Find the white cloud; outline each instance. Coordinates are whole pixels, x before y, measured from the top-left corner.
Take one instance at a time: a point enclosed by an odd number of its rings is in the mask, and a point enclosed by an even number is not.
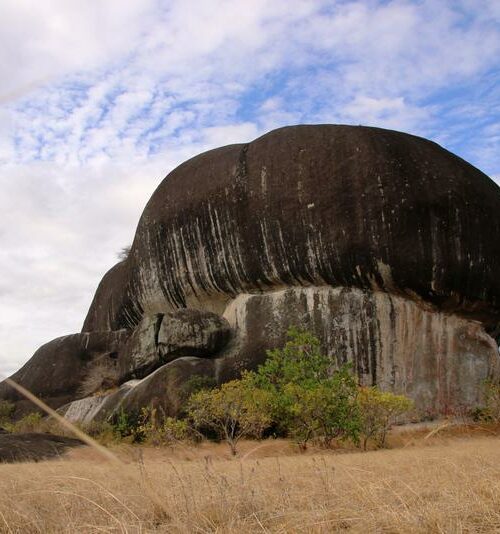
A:
[[[247,141],[272,128],[298,122],[348,122],[390,127],[432,137],[453,148],[458,139],[467,155],[500,177],[498,121],[490,116],[500,99],[492,70],[497,66],[500,49],[498,1],[486,0],[452,2],[285,0],[268,1],[218,0],[183,1],[141,0],[86,2],[75,0],[4,0],[0,6],[0,73],[3,77],[0,98],[0,271],[0,371],[10,371],[44,341],[79,329],[97,284],[121,247],[131,242],[141,210],[161,178],[177,164],[203,150],[230,143]],[[473,91],[481,97],[467,99],[459,90]],[[478,129],[474,141],[470,140],[471,123]],[[457,94],[447,95],[451,87]]]

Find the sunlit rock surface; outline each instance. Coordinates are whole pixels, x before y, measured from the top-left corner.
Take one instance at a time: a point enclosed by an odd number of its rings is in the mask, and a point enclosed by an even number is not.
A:
[[[109,394],[99,418],[121,407],[131,410],[149,402],[161,406],[167,413],[176,413],[181,385],[195,370],[220,382],[238,376],[242,369],[255,368],[265,357],[265,350],[283,344],[288,325],[310,328],[320,339],[324,350],[337,362],[351,361],[361,381],[412,396],[422,414],[452,413],[480,403],[481,383],[500,372],[497,340],[500,334],[500,188],[479,170],[430,141],[394,131],[363,127],[321,125],[288,127],[276,130],[250,143],[219,148],[190,159],[169,174],[153,194],[142,215],[128,258],[111,269],[101,281],[83,326],[83,332],[128,332],[118,350],[108,351],[116,356],[117,385],[135,376],[141,381]],[[85,380],[90,367],[76,365],[75,384]],[[88,418],[94,401],[77,401],[83,417]],[[214,312],[211,320],[200,326],[199,313]],[[170,341],[183,332],[178,352]]]

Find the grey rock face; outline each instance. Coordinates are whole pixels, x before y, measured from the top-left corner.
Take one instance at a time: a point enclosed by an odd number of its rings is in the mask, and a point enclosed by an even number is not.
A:
[[[83,442],[77,439],[64,436],[59,436],[43,433],[32,433],[12,434],[0,432],[0,464],[5,463],[15,463],[36,462],[62,456],[68,448],[82,446]]]
[[[134,330],[120,354],[118,361],[119,376],[121,382],[131,379],[142,378],[157,368],[161,363],[158,348],[158,336],[159,328],[163,317],[162,313],[153,315],[145,315],[139,324]]]
[[[193,357],[181,357],[176,360],[162,366],[143,379],[126,382],[116,391],[102,397],[90,397],[74,401],[61,408],[60,412],[71,421],[86,424],[96,421],[112,421],[122,410],[128,413],[138,414],[145,407],[157,408],[163,416],[178,416],[190,393],[189,385],[192,378],[196,376],[213,378],[215,384],[215,361]]]
[[[142,407],[151,406],[170,416],[178,415],[189,393],[189,380],[196,375],[213,378],[215,384],[239,377],[241,370],[256,368],[265,359],[266,351],[284,345],[288,328],[293,325],[309,330],[320,339],[323,351],[338,365],[351,362],[363,385],[372,385],[411,397],[422,415],[431,416],[450,413],[476,406],[481,402],[481,386],[485,379],[500,375],[500,357],[496,343],[486,332],[480,323],[452,314],[448,314],[399,296],[353,288],[322,287],[290,288],[262,294],[241,294],[228,305],[224,314],[234,333],[231,341],[213,358],[180,357],[160,367],[141,380],[128,383],[104,398],[79,400],[71,404],[66,416],[81,422],[113,418],[121,410],[138,413]]]
[[[133,387],[141,381],[136,380],[134,381],[129,381],[121,385],[119,389],[105,395],[88,397],[71,402],[59,408],[58,412],[73,423],[89,424],[95,421],[99,422],[108,420],[112,416],[120,412],[119,411],[122,399],[128,394]]]
[[[118,407],[128,412],[137,413],[143,407],[149,406],[157,408],[166,416],[173,416],[178,415],[189,394],[187,387],[193,376],[215,377],[215,361],[209,359],[184,356],[164,365],[138,383],[125,394]]]
[[[447,413],[478,403],[482,380],[500,374],[497,341],[500,337],[500,188],[479,170],[430,141],[409,135],[375,128],[323,125],[279,128],[247,144],[226,146],[194,157],[171,172],[154,193],[141,216],[130,254],[103,277],[83,325],[85,333],[49,343],[16,375],[23,384],[61,404],[63,398],[78,398],[78,385],[88,376],[95,360],[115,353],[120,383],[132,377],[143,379],[132,388],[122,388],[106,397],[95,414],[111,413],[117,404],[132,409],[149,402],[161,406],[165,413],[175,413],[183,382],[199,371],[221,382],[238,376],[242,369],[254,368],[265,358],[266,350],[283,344],[288,325],[303,326],[318,335],[325,351],[337,362],[352,361],[361,382],[412,396],[422,412]],[[93,335],[107,346],[100,352],[80,348]],[[0,398],[13,394],[0,384]]]
[[[214,313],[191,309],[180,309],[175,312],[165,313],[159,327],[158,338],[158,346],[161,359],[166,362],[181,356],[189,356],[210,357],[215,355],[228,343],[231,333],[231,329],[226,319]]]
[[[79,396],[79,390],[89,371],[98,360],[114,360],[129,335],[129,331],[122,330],[111,332],[98,332],[75,334],[58,338],[40,347],[25,365],[10,378],[54,406],[59,406]],[[3,381],[0,385],[0,398],[17,401],[23,399],[20,395]]]
[[[289,326],[298,326],[313,332],[320,340],[324,351],[338,364],[351,362],[361,382],[366,385],[376,385],[385,390],[405,394],[414,399],[418,409],[423,413],[434,415],[452,412],[462,407],[471,407],[480,404],[482,384],[487,377],[500,376],[500,357],[497,344],[485,331],[482,324],[453,314],[443,313],[431,306],[379,291],[375,292],[353,288],[324,287],[290,288],[260,295],[242,294],[232,301],[225,311],[225,316],[237,334],[237,343],[217,360],[217,377],[220,382],[236,377],[241,369],[254,368],[264,360],[266,349],[282,346]]]
[[[131,378],[143,378],[162,365],[183,356],[214,357],[228,342],[231,332],[228,322],[222,317],[210,312],[187,309],[182,309],[171,312],[145,316],[133,332],[119,357],[120,381],[127,380]]]
[[[375,128],[329,125],[280,128],[248,144],[227,146],[200,155],[178,166],[160,185],[148,203],[141,218],[129,257],[107,274],[100,285],[83,327],[85,331],[136,327],[143,315],[185,307],[222,312],[229,301],[241,293],[272,291],[280,287],[313,285],[378,290],[434,304],[438,309],[479,319],[493,332],[500,322],[500,191],[497,185],[479,170],[430,141],[403,133]]]

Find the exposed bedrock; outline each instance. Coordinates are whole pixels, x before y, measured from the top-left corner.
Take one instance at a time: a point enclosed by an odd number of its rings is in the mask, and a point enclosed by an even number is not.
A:
[[[234,376],[238,369],[254,367],[263,361],[266,349],[280,346],[285,342],[287,328],[292,325],[301,326],[313,332],[321,340],[323,349],[337,363],[351,362],[362,383],[366,385],[377,385],[385,390],[406,394],[415,400],[416,406],[422,413],[436,414],[453,412],[461,408],[476,406],[481,400],[482,384],[486,378],[499,377],[500,359],[496,342],[485,331],[481,323],[452,314],[439,312],[429,306],[425,307],[408,299],[386,293],[349,288],[311,287],[307,288],[290,288],[260,295],[240,294],[227,308],[224,315],[238,333],[237,342],[225,356],[216,360],[218,381],[223,381]]]
[[[138,414],[145,407],[152,407],[158,409],[164,416],[176,416],[180,414],[190,393],[188,387],[191,379],[196,376],[213,378],[215,383],[215,364],[214,360],[191,357],[179,357],[178,359],[162,366],[142,380],[135,380],[124,383],[119,389],[107,395],[89,397],[72,402],[60,409],[61,413],[71,421],[86,424],[96,421],[104,421],[111,420],[122,412]]]
[[[479,322],[448,313],[442,313],[399,296],[353,288],[322,287],[290,288],[262,294],[241,294],[228,305],[224,315],[234,331],[231,342],[213,358],[182,357],[160,367],[144,379],[127,382],[118,390],[105,397],[78,400],[67,407],[66,417],[83,422],[112,418],[121,411],[138,412],[142,406],[154,406],[167,415],[178,415],[186,398],[184,387],[195,374],[211,378],[219,383],[238,377],[243,369],[255,369],[265,358],[266,350],[281,346],[285,342],[287,329],[293,325],[308,329],[320,339],[324,350],[336,364],[351,362],[362,384],[379,386],[384,390],[406,394],[415,400],[416,407],[422,416],[433,416],[465,410],[480,404],[483,380],[500,376],[500,359],[496,343],[485,331]]]
[[[499,375],[500,303],[500,188],[481,171],[432,142],[403,133],[367,127],[320,125],[280,128],[247,144],[226,146],[194,157],[171,172],[154,192],[141,217],[129,256],[106,274],[99,285],[80,334],[55,340],[41,348],[13,378],[59,406],[69,399],[81,399],[66,409],[100,419],[120,406],[130,410],[150,401],[168,413],[178,412],[181,386],[193,372],[216,378],[219,383],[238,375],[243,368],[255,368],[265,357],[265,351],[283,343],[289,324],[311,329],[321,340],[324,349],[339,363],[351,360],[362,382],[412,396],[421,412],[445,413],[478,403],[483,379]],[[96,401],[91,396],[113,386],[120,388]],[[92,337],[103,342],[94,351],[84,344]],[[14,395],[2,383],[0,398]]]
[[[86,421],[99,403],[91,395],[97,394],[104,402],[103,392],[114,388],[131,379],[152,378],[156,369],[183,356],[214,358],[223,349],[230,339],[231,329],[226,319],[211,312],[184,309],[153,315],[146,315],[132,333],[126,330],[75,334],[58,338],[41,347],[22,369],[12,376],[13,380],[47,401],[56,408],[76,399],[83,399],[77,405]],[[0,384],[0,397],[19,402],[23,397],[4,382]],[[108,402],[114,404],[123,392],[138,381],[131,381]],[[178,369],[177,364],[172,369]]]
[[[28,362],[18,371],[11,378],[53,406],[58,406],[85,394],[79,391],[83,382],[89,371],[97,362],[108,362],[113,366],[119,350],[130,334],[125,330],[112,332],[98,332],[74,334],[57,338],[39,348]],[[16,401],[22,400],[23,397],[3,381],[0,385],[0,398]]]
[[[181,309],[174,312],[160,313],[153,315],[145,315],[123,348],[118,359],[119,375],[120,382],[133,378],[143,378],[162,365],[182,356],[214,357],[229,341],[231,331],[228,322],[222,317],[210,312],[188,309]]]
[[[284,286],[323,285],[379,290],[435,304],[439,309],[481,320],[491,332],[499,326],[500,308],[500,192],[498,186],[476,168],[430,141],[398,132],[368,127],[321,125],[280,128],[246,145],[233,145],[206,152],[180,165],[161,183],[144,209],[128,259],[115,267],[102,280],[84,324],[83,331],[136,327],[145,312],[153,313],[186,307],[204,309],[222,313],[228,301],[241,293],[272,290]]]

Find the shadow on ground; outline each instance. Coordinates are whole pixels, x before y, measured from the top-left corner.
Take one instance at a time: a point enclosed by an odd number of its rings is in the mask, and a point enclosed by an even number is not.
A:
[[[11,434],[0,429],[0,463],[8,463],[34,461],[34,462],[58,457],[64,454],[67,449],[75,447],[82,446],[83,442],[78,439],[48,434],[40,433]]]

